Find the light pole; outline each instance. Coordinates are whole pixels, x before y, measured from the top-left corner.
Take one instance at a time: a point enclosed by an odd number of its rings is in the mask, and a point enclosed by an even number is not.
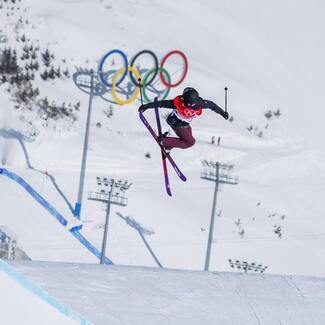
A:
[[[219,189],[219,184],[223,183],[226,184],[230,184],[234,185],[238,183],[237,180],[227,175],[224,171],[233,169],[233,165],[225,164],[221,164],[218,162],[214,162],[203,160],[201,164],[205,167],[201,173],[201,178],[207,180],[215,182],[215,185],[213,199],[211,216],[208,241],[207,247],[204,270],[208,272],[210,261],[212,244],[213,240],[213,235],[215,216],[217,201],[217,193]]]
[[[75,211],[75,215],[79,220],[80,218],[81,207],[83,194],[84,184],[85,172],[86,166],[89,136],[90,123],[91,119],[92,103],[94,91],[94,73],[95,72],[91,71],[90,82],[90,87],[89,100],[87,118],[86,126],[86,130],[84,140],[84,142],[82,160],[80,175],[79,184],[78,198],[76,203],[74,213]]]
[[[101,177],[97,177],[97,184],[99,188],[97,192],[89,192],[88,199],[91,200],[106,203],[106,211],[105,224],[103,238],[101,255],[100,264],[103,264],[104,262],[105,255],[107,243],[108,227],[109,223],[110,209],[111,204],[122,206],[127,206],[127,199],[125,196],[125,191],[129,189],[132,184],[127,181],[123,180],[116,180],[112,178]]]
[[[86,128],[84,140],[82,160],[80,173],[78,195],[76,205],[75,203],[74,216],[80,220],[82,202],[84,187],[84,183],[86,167],[89,138],[92,108],[93,96],[102,96],[107,90],[100,82],[97,74],[95,74],[94,70],[81,69],[77,69],[73,76],[73,80],[75,84],[80,90],[89,95],[88,111],[87,115]]]

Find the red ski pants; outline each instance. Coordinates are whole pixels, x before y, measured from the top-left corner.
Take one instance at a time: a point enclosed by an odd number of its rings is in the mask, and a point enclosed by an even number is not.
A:
[[[187,126],[185,127],[173,128],[174,131],[178,138],[174,137],[171,137],[163,138],[162,143],[165,149],[169,150],[173,148],[178,148],[185,149],[190,147],[194,145],[196,141],[193,136],[191,126]]]

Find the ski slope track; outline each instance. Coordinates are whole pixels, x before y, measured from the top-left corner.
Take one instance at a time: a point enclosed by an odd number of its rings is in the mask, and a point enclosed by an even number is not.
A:
[[[25,189],[27,193],[31,195],[31,197],[43,207],[50,214],[55,217],[58,222],[65,227],[67,226],[68,222],[49,202],[40,195],[27,183],[23,179],[17,175],[11,172],[6,169],[0,168],[0,175],[5,176],[14,181],[24,189]],[[99,259],[101,255],[99,251],[83,236],[80,232],[82,229],[82,225],[75,225],[69,229],[70,234],[71,234],[93,254]],[[114,264],[105,256],[103,260],[105,264]],[[29,250],[27,250],[27,255],[29,254]],[[68,246],[65,248],[68,250]],[[34,238],[32,241],[36,239]],[[18,234],[21,235],[21,233]]]
[[[153,268],[106,266],[80,264],[17,262],[12,265],[26,277],[36,283],[41,283],[41,287],[97,325],[116,324],[232,324],[240,325],[247,324],[253,325],[294,324],[322,325],[325,320],[325,313],[324,308],[325,298],[323,294],[325,287],[325,279],[306,277],[238,274],[233,273],[171,270],[160,270]]]
[[[91,325],[91,323],[50,294],[29,280],[4,261],[0,260],[0,279],[1,289],[0,300],[2,309],[1,310],[1,320],[2,324],[54,324],[70,324]],[[19,307],[19,313],[13,311]]]

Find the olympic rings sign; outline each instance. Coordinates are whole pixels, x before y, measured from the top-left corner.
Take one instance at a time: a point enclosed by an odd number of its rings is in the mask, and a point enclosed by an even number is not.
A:
[[[99,62],[98,71],[99,80],[104,86],[112,89],[112,95],[115,101],[120,105],[129,104],[137,99],[140,91],[140,86],[138,80],[141,79],[142,83],[143,95],[146,102],[150,102],[147,92],[149,86],[153,84],[157,76],[160,78],[161,82],[166,88],[162,96],[162,100],[168,96],[170,89],[179,86],[184,80],[188,71],[188,60],[184,53],[178,50],[174,50],[166,54],[160,62],[159,64],[157,56],[150,50],[143,50],[137,53],[131,60],[129,65],[127,57],[125,53],[117,48],[106,53]],[[179,55],[183,62],[182,74],[177,82],[172,83],[170,74],[164,67],[171,56]],[[133,92],[128,99],[123,100],[117,96],[117,89],[122,82],[123,82],[127,75],[129,75],[131,81],[134,86]],[[144,70],[144,75],[142,79],[140,71],[136,67],[136,63],[141,55],[149,55],[153,62],[153,68]],[[122,58],[123,66],[116,71],[113,71],[111,67],[107,69],[105,64],[107,63],[109,57],[116,54]],[[114,75],[111,83],[109,80],[113,73]]]

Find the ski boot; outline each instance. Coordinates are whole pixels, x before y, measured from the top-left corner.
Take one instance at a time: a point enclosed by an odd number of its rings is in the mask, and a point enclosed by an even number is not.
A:
[[[165,138],[169,135],[169,131],[167,131],[163,133],[162,134],[157,136],[157,140],[161,145],[162,143],[163,138]]]

